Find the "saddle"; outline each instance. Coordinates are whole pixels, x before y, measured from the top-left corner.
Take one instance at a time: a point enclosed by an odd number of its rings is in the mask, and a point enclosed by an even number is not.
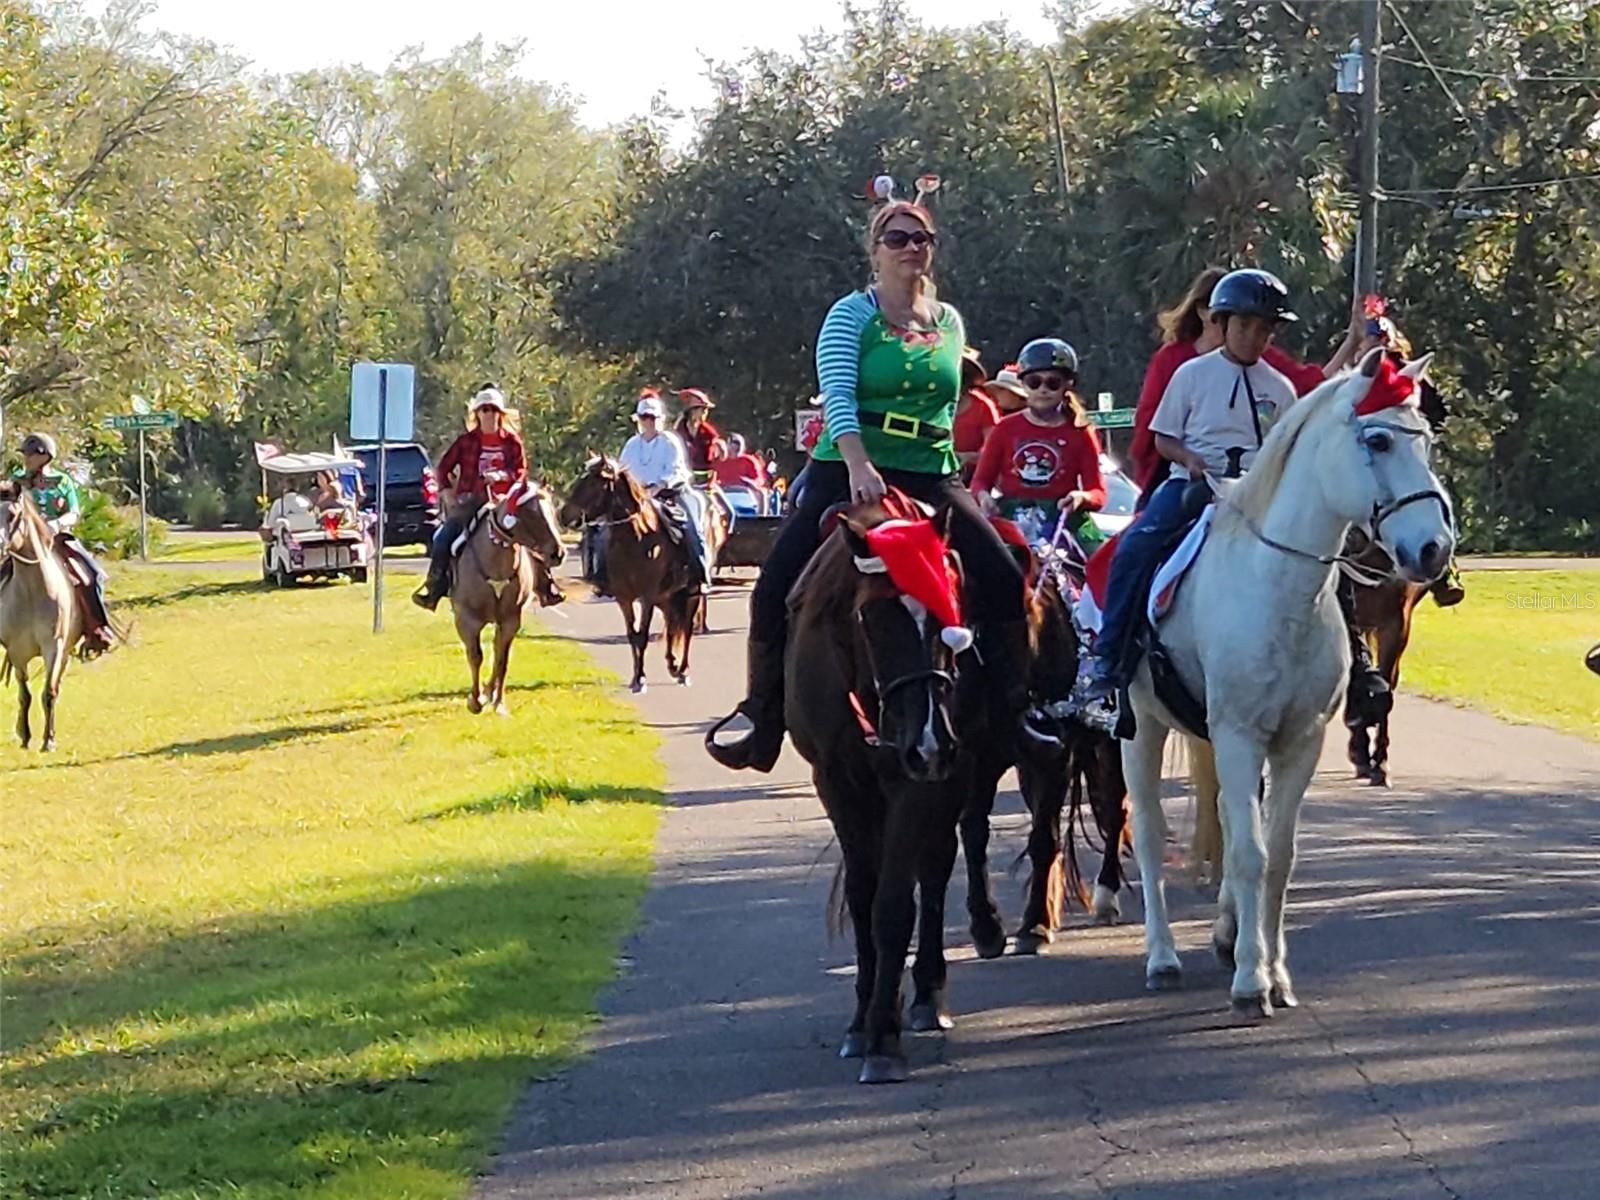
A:
[[[684,540],[684,526],[688,523],[689,517],[688,512],[676,490],[658,492],[654,499],[662,520],[664,530],[670,542],[675,545],[681,545]]]

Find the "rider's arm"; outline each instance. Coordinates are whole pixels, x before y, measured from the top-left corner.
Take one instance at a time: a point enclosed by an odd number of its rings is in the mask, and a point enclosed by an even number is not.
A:
[[[1150,425],[1175,371],[1187,357],[1193,357],[1192,347],[1187,344],[1174,342],[1162,347],[1152,358],[1147,369],[1136,408],[1134,430],[1129,455],[1141,486],[1148,487],[1160,472],[1162,459],[1156,448]]]
[[[690,485],[692,478],[686,452],[682,442],[675,433],[667,432],[659,436],[668,442],[668,466],[659,485],[666,488],[675,488]]]
[[[861,335],[877,313],[876,305],[865,292],[856,292],[837,301],[829,311],[819,332],[816,353],[817,378],[823,397],[823,412],[825,425],[848,462],[851,455],[844,439],[849,439],[864,461],[865,455],[860,445],[857,393]]]
[[[1156,449],[1163,458],[1186,467],[1193,478],[1202,478],[1207,467],[1202,457],[1185,446],[1182,437],[1191,409],[1191,390],[1187,383],[1191,376],[1187,372],[1174,374],[1150,423]]]
[[[526,479],[526,456],[522,440],[516,435],[508,432],[505,436],[505,454],[507,471],[513,483],[520,483]]]
[[[58,532],[65,532],[77,524],[81,516],[81,503],[76,484],[70,475],[62,473],[56,486],[63,502],[63,510],[49,521],[51,528]]]
[[[456,499],[455,490],[467,436],[463,435],[454,440],[439,461],[437,469],[438,484],[447,504],[453,505]]]
[[[1188,470],[1192,478],[1198,479],[1203,477],[1208,467],[1202,456],[1186,448],[1180,439],[1168,435],[1157,433],[1155,437],[1156,448],[1165,459],[1183,466]]]
[[[1007,456],[1012,452],[1010,431],[1002,425],[991,430],[979,455],[978,462],[971,484],[971,489],[975,496],[982,496],[990,492],[997,482]]]

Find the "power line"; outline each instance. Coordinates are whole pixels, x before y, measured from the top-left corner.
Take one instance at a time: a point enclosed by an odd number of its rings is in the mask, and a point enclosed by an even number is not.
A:
[[[1472,121],[1465,108],[1446,82],[1439,70],[1433,65],[1420,41],[1412,31],[1395,4],[1389,0],[1387,7],[1417,50],[1422,59],[1424,65],[1433,75],[1435,79],[1463,120],[1471,127]],[[1475,135],[1479,132],[1474,126]]]
[[[1394,197],[1398,199],[1431,196],[1449,196],[1482,193],[1502,192],[1596,180],[1600,180],[1600,172],[1588,173],[1512,183],[1460,186],[1448,188],[1416,189],[1383,189],[1384,198]]]
[[[1537,75],[1516,73],[1510,70],[1497,72],[1468,69],[1434,64],[1386,52],[1385,60],[1449,75],[1506,82],[1573,83],[1600,83],[1600,75],[1593,76],[1575,75]]]

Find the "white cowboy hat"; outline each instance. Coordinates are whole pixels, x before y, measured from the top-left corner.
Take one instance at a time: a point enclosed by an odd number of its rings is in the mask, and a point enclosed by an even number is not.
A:
[[[504,414],[509,412],[509,408],[503,395],[498,388],[489,387],[481,390],[474,396],[471,406],[471,411],[476,412],[486,408],[492,408]]]
[[[659,397],[654,395],[640,396],[634,411],[635,418],[652,417],[659,420],[664,419],[665,413],[664,407]]]
[[[1026,400],[1029,394],[1028,390],[1021,380],[1019,374],[1009,366],[998,371],[994,377],[980,384],[980,389],[994,397],[996,392],[1006,392],[1015,397]]]

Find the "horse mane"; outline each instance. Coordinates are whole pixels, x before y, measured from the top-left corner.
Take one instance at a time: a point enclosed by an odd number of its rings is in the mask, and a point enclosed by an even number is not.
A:
[[[16,507],[24,529],[28,531],[36,553],[42,554],[50,549],[54,541],[53,534],[27,489],[16,484],[0,485],[0,499],[5,499]]]
[[[1241,520],[1260,524],[1282,483],[1290,458],[1306,432],[1336,410],[1335,402],[1349,374],[1341,374],[1324,382],[1289,408],[1288,412],[1278,419],[1266,437],[1248,472],[1226,489],[1217,517],[1218,522],[1232,524]]]
[[[642,484],[634,478],[625,466],[617,460],[606,459],[602,461],[610,465],[614,472],[616,481],[622,484],[646,533],[653,532],[660,527],[659,513]]]

